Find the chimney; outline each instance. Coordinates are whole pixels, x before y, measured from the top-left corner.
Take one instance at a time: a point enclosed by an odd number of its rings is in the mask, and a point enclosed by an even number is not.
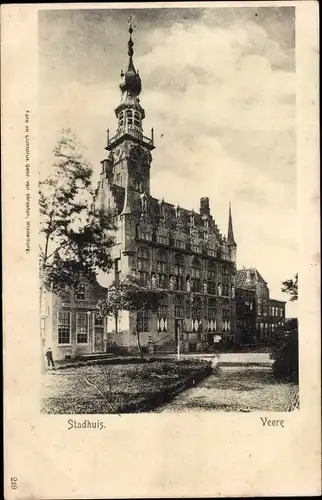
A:
[[[208,197],[202,197],[200,200],[200,215],[205,215],[209,217],[210,216],[209,199]]]

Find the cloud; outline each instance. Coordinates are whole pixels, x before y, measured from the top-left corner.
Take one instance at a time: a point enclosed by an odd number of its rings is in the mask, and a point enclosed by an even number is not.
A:
[[[256,9],[207,9],[198,17],[183,17],[169,16],[156,28],[150,18],[135,36],[135,66],[139,68],[143,84],[141,103],[146,110],[145,135],[154,127],[156,148],[151,169],[151,194],[188,208],[198,209],[200,196],[209,196],[213,215],[223,233],[227,232],[228,200],[232,201],[239,264],[256,266],[269,283],[276,298],[284,298],[280,293],[280,282],[296,272],[296,260],[295,75],[292,70],[293,47],[291,42],[293,25],[275,10],[267,10],[256,18]],[[62,23],[64,27],[53,35],[54,47],[47,41],[41,60],[41,85],[40,106],[42,129],[41,152],[43,176],[50,167],[48,156],[62,127],[70,126],[87,148],[87,157],[95,168],[95,181],[100,173],[100,162],[105,156],[106,128],[116,129],[115,108],[119,104],[118,73],[126,60],[125,37],[119,35],[120,27],[117,21],[109,20],[108,43],[103,45],[104,23],[86,25],[86,19],[73,19],[73,30],[69,31],[72,21]],[[69,48],[65,58],[63,48],[67,44]]]

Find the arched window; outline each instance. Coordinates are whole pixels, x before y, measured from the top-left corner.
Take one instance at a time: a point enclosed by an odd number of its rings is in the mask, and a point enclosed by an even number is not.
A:
[[[175,298],[175,317],[178,318],[183,318],[184,316],[184,296],[182,295],[176,295]]]
[[[215,319],[216,311],[216,299],[212,298],[209,298],[208,302],[207,317],[208,320]]]
[[[207,315],[207,328],[209,333],[214,333],[216,330],[216,300],[213,298],[209,298],[208,303],[207,312],[206,317]]]
[[[216,295],[217,290],[216,287],[216,277],[217,279],[216,272],[216,263],[213,261],[209,261],[208,268],[208,293],[214,295]]]
[[[193,331],[198,332],[201,324],[202,312],[202,302],[200,297],[199,296],[195,296],[193,300],[192,307],[192,325]]]
[[[132,125],[133,123],[133,115],[131,110],[127,110],[126,112],[127,122],[128,125]]]
[[[184,290],[184,256],[181,254],[176,254],[174,258],[175,268],[175,273],[176,289],[179,290]]]
[[[134,125],[138,126],[139,127],[141,126],[140,115],[138,112],[135,112],[134,115]]]
[[[144,285],[146,284],[148,279],[149,263],[149,258],[148,249],[146,248],[140,248],[138,249],[137,258],[137,267],[141,284]]]
[[[201,264],[199,259],[195,258],[194,258],[192,262],[191,274],[192,280],[192,291],[196,292],[200,292],[201,290]]]
[[[122,113],[124,112],[120,113],[119,118],[119,126],[120,128],[123,127],[124,123],[124,113]]]
[[[227,320],[227,322],[230,318],[230,307],[229,302],[228,300],[224,300],[223,303],[223,310],[222,312],[223,320]]]
[[[158,308],[157,315],[157,324],[158,332],[167,332],[168,308],[168,300],[166,297],[161,303]]]
[[[223,295],[225,296],[229,296],[229,289],[230,291],[229,282],[229,270],[228,266],[224,265],[222,271],[223,290]]]

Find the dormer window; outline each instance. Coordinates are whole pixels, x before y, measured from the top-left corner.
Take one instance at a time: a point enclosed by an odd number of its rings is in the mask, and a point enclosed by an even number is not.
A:
[[[80,283],[78,286],[77,290],[75,292],[75,299],[78,300],[85,300],[86,298],[86,286],[84,283]]]

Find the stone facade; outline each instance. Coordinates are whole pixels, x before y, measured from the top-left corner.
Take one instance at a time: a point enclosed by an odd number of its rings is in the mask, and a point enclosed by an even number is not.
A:
[[[252,268],[246,269],[237,270],[236,283],[237,294],[240,295],[242,290],[250,290],[255,294],[256,306],[256,341],[265,343],[273,341],[275,333],[278,331],[278,327],[282,326],[285,320],[285,302],[270,298],[270,291],[266,281],[263,278],[257,269]],[[243,319],[237,315],[237,316],[237,322]]]

